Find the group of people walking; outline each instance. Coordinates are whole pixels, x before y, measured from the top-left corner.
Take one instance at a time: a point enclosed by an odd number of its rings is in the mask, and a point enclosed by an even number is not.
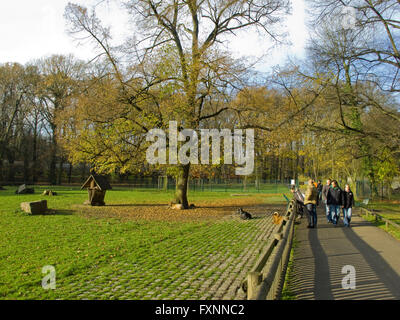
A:
[[[301,209],[306,209],[308,220],[308,228],[317,228],[317,217],[316,208],[322,202],[325,206],[327,222],[337,226],[340,219],[340,214],[343,210],[343,222],[345,227],[350,227],[350,225],[352,214],[352,208],[354,205],[354,196],[349,185],[346,183],[344,191],[340,188],[337,181],[335,180],[328,179],[325,185],[322,185],[320,179],[317,184],[311,178],[308,182],[307,190],[304,195],[294,186],[291,187],[291,190],[297,203],[301,206]]]

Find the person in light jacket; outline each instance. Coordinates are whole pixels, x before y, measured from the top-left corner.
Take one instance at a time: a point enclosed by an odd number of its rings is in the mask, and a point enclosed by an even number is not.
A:
[[[352,208],[354,205],[354,195],[350,188],[351,187],[347,184],[346,183],[345,188],[345,189],[342,193],[342,205],[344,225],[347,227],[350,227],[350,225],[352,214]]]
[[[309,220],[308,228],[316,228],[317,224],[317,218],[316,207],[318,199],[318,193],[316,188],[312,179],[311,178],[308,182],[308,186],[304,199],[304,204],[306,207],[308,215],[308,222]]]

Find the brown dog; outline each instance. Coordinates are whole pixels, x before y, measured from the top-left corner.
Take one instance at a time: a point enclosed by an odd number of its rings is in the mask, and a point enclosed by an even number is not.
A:
[[[273,215],[273,223],[277,225],[279,225],[283,222],[284,218],[284,217],[279,214],[278,212],[274,212]]]

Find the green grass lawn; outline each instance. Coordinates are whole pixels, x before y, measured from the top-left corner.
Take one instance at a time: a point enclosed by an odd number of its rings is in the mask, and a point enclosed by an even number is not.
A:
[[[296,300],[296,296],[293,292],[293,283],[295,280],[295,275],[293,266],[294,260],[294,256],[295,252],[298,247],[299,243],[295,238],[296,237],[294,236],[293,241],[287,268],[283,287],[281,295],[280,300]],[[296,232],[297,226],[295,226],[295,230],[294,235],[297,233]]]
[[[234,261],[249,249],[260,231],[260,222],[255,220],[243,224],[240,220],[228,219],[185,221],[148,221],[137,219],[124,221],[112,217],[102,218],[85,217],[75,206],[83,203],[87,197],[87,193],[76,188],[60,187],[50,187],[59,193],[53,197],[40,196],[45,187],[35,187],[35,195],[14,195],[15,187],[6,187],[6,191],[0,191],[0,299],[171,299],[175,298],[190,299],[208,298],[201,296],[198,289],[207,281],[215,282],[230,267],[227,261]],[[106,193],[106,204],[148,204],[153,203],[168,204],[174,193],[145,190],[115,189]],[[56,214],[30,216],[19,209],[20,202],[47,199],[49,208],[56,209]],[[231,198],[230,193],[218,192],[189,192],[190,202],[218,201]],[[43,276],[41,268],[47,265],[56,267],[57,290],[44,290],[41,285]],[[277,195],[253,194],[255,201],[282,204],[283,196]],[[190,274],[190,283],[186,281]]]

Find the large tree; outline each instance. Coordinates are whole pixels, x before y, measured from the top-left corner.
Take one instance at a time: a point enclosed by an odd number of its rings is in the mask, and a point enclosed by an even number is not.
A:
[[[329,0],[325,1],[311,0],[307,0],[311,7],[313,14],[313,18],[312,23],[316,26],[328,23],[333,31],[337,31],[340,26],[351,32],[354,42],[352,46],[351,58],[358,63],[358,68],[361,76],[376,83],[381,89],[393,92],[400,92],[399,72],[400,66],[400,50],[399,46],[400,32],[400,4],[398,0]],[[339,22],[335,27],[333,23],[335,20]]]
[[[85,75],[84,70],[85,66],[83,62],[76,59],[71,55],[66,56],[62,55],[54,55],[52,56],[43,58],[35,62],[40,73],[41,79],[37,93],[40,107],[40,111],[46,123],[45,129],[48,133],[50,144],[50,158],[48,179],[49,183],[54,184],[60,183],[61,174],[64,161],[64,157],[60,150],[58,141],[59,137],[62,133],[62,128],[58,127],[57,118],[65,108],[71,104]],[[59,177],[57,180],[57,161],[59,168]]]
[[[364,175],[368,176],[372,185],[376,185],[379,168],[382,163],[394,163],[393,159],[388,159],[387,150],[398,159],[399,151],[400,133],[398,129],[399,114],[396,92],[398,70],[396,66],[395,47],[391,43],[389,35],[397,33],[388,32],[382,19],[374,20],[369,14],[380,12],[388,18],[388,12],[397,8],[398,4],[391,0],[391,6],[387,7],[390,1],[373,2],[369,1],[331,1],[323,2],[311,1],[314,5],[314,33],[309,44],[307,60],[301,67],[295,68],[297,76],[302,80],[303,84],[297,82],[293,89],[288,84],[291,79],[284,79],[281,84],[288,92],[294,101],[299,100],[293,93],[300,87],[307,87],[307,83],[319,83],[322,89],[317,99],[306,105],[308,110],[314,110],[318,117],[316,121],[308,116],[306,126],[311,132],[327,136],[335,141],[330,147],[332,155],[332,173],[341,174],[354,181]],[[337,18],[346,7],[345,4],[356,5],[354,24],[347,25]],[[389,54],[383,59],[382,50],[386,50]],[[372,24],[376,34],[370,35]],[[367,11],[360,17],[361,9]],[[377,41],[378,37],[382,39],[381,45]],[[378,53],[382,59],[375,59]]]
[[[32,69],[26,68],[19,64],[15,63],[7,63],[0,66],[0,181],[6,178],[3,172],[3,161],[8,160],[9,167],[7,180],[13,181],[15,172],[13,168],[14,163],[18,155],[18,145],[23,139],[26,121],[27,116],[29,112],[29,103],[28,98],[34,85],[34,73]]]
[[[250,32],[257,29],[275,41],[279,41],[281,35],[279,23],[289,9],[289,1],[281,0],[231,0],[227,1],[217,0],[169,0],[165,1],[145,0],[124,1],[124,5],[137,27],[137,33],[123,46],[124,56],[129,62],[129,68],[125,68],[119,50],[111,46],[109,29],[105,28],[97,17],[94,10],[90,12],[84,7],[70,3],[66,8],[65,15],[70,24],[70,32],[74,35],[91,39],[102,51],[113,70],[114,77],[118,82],[121,105],[131,113],[137,115],[131,117],[144,132],[149,131],[154,123],[161,128],[166,128],[169,120],[179,121],[179,130],[202,127],[205,121],[218,116],[229,108],[225,105],[211,103],[215,94],[227,94],[240,79],[247,68],[231,57],[221,44],[231,35],[243,30]],[[188,203],[186,192],[190,167],[190,163],[176,165],[177,185],[175,201],[187,209]],[[165,104],[166,91],[169,97],[169,104]]]

